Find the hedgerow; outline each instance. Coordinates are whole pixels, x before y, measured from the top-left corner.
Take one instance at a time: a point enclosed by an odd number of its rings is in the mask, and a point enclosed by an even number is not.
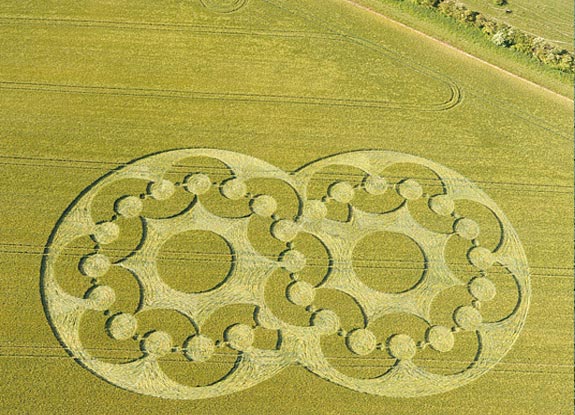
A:
[[[465,4],[455,0],[408,0],[414,3],[433,8],[461,23],[473,26],[482,31],[495,45],[512,49],[528,55],[553,68],[570,73],[575,73],[575,55],[567,50],[559,47],[542,38],[525,32],[477,11],[470,10]]]

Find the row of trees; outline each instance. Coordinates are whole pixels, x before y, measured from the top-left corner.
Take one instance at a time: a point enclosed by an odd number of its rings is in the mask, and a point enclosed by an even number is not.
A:
[[[468,9],[464,4],[454,0],[409,0],[419,4],[434,8],[459,22],[474,26],[483,32],[496,45],[513,49],[526,54],[549,66],[565,72],[575,73],[575,58],[574,54],[563,48],[557,46],[544,39],[522,31],[518,29],[479,12]]]

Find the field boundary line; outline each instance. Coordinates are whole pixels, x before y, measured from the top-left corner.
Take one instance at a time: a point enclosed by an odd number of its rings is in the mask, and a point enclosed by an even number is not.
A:
[[[126,166],[128,163],[116,161],[98,161],[82,160],[33,157],[27,157],[0,155],[0,165],[33,167],[48,168],[65,168],[85,170],[95,170],[99,171]],[[538,193],[573,194],[573,187],[570,185],[505,181],[479,180],[475,182],[483,187],[488,187],[500,190],[521,192]],[[222,171],[228,171],[228,169],[221,167],[211,167],[198,164],[183,164],[181,165],[174,165],[169,171],[172,173],[182,173],[189,172],[190,169],[205,169],[213,172]],[[357,179],[364,176],[350,173],[346,174],[337,174],[317,172],[317,181],[332,181],[344,176],[350,179]],[[415,179],[427,183],[433,182],[433,179],[417,176],[411,176]],[[395,179],[401,179],[401,176],[389,175],[388,178]]]
[[[220,263],[230,263],[231,261],[226,255],[215,252],[177,252],[166,252],[167,255],[160,255],[156,258],[163,262]],[[380,270],[407,271],[424,271],[423,264],[415,261],[405,261],[395,263],[390,261],[383,260],[362,260],[349,269],[365,270],[363,269]],[[573,269],[568,267],[563,267],[565,273],[560,273],[560,271],[531,272],[530,277],[574,280],[573,273],[568,271],[573,271]],[[19,248],[15,249],[0,248],[0,255],[27,255],[39,257],[45,257],[50,254],[45,253],[42,246],[36,250]],[[452,265],[454,273],[471,273],[473,270],[465,264],[458,263]],[[312,268],[322,269],[328,266],[320,263],[322,258],[316,257],[307,257],[313,261],[306,265]],[[74,252],[65,252],[60,255],[65,257],[76,258],[87,251],[79,248],[73,248]],[[115,254],[123,254],[122,258],[128,257],[131,253],[130,249],[126,248],[123,249],[117,248],[115,249],[109,249],[106,251]],[[498,275],[509,275],[501,271],[493,271],[489,274]],[[278,255],[262,255],[270,260],[274,260]],[[186,256],[190,254],[201,257],[199,258]],[[386,265],[390,262],[393,265]]]
[[[444,76],[440,76],[421,65],[407,64],[398,58],[395,52],[384,47],[338,32],[297,31],[260,29],[256,30],[247,30],[239,28],[229,28],[211,29],[212,26],[202,26],[210,30],[197,30],[198,26],[186,25],[184,29],[180,29],[181,25],[161,23],[142,23],[69,19],[5,17],[0,15],[0,20],[19,20],[35,22],[42,24],[67,25],[91,28],[137,29],[148,30],[152,27],[159,30],[180,31],[184,30],[199,35],[228,35],[233,36],[293,38],[307,39],[311,38],[343,43],[362,48],[385,59],[404,66],[420,75],[434,80],[445,85],[449,90],[450,96],[443,101],[426,104],[415,102],[381,99],[368,99],[265,94],[249,93],[223,93],[130,87],[99,86],[87,85],[69,85],[43,82],[0,80],[0,89],[20,90],[40,90],[34,88],[43,88],[46,92],[89,93],[98,89],[104,92],[97,95],[110,94],[110,91],[129,91],[130,93],[115,95],[146,96],[142,93],[134,94],[133,91],[149,91],[151,96],[166,97],[158,93],[166,93],[175,98],[213,99],[218,96],[224,99],[248,100],[252,101],[273,102],[283,101],[287,103],[386,109],[391,110],[413,110],[423,112],[432,112],[450,110],[461,103],[462,93],[456,83]]]
[[[216,34],[245,35],[256,35],[288,37],[288,35],[299,36],[325,38],[326,34],[322,32],[317,32],[305,30],[289,30],[285,29],[253,28],[247,31],[245,27],[231,26],[225,27],[213,25],[199,25],[183,23],[153,22],[144,21],[140,22],[131,21],[111,20],[55,18],[23,17],[5,16],[0,14],[0,23],[4,21],[25,22],[23,23],[51,26],[71,26],[85,28],[102,28],[119,29],[142,30],[151,30],[171,32],[190,32],[196,34]]]
[[[233,93],[187,90],[108,86],[94,85],[80,85],[34,82],[19,82],[8,80],[0,80],[0,90],[29,91],[74,94],[114,96],[185,99],[226,101],[275,103],[358,108],[371,108],[391,110],[411,110],[421,112],[435,112],[449,110],[460,103],[460,95],[449,86],[450,96],[443,101],[427,105],[418,105],[411,102],[349,98],[293,95],[282,95],[251,93]]]
[[[73,359],[66,353],[69,349],[58,346],[46,346],[34,344],[28,345],[0,345],[0,348],[8,351],[0,353],[0,358],[28,358],[51,359]],[[548,375],[567,375],[571,373],[563,370],[572,368],[570,364],[552,363],[514,362],[501,362],[491,370],[496,372],[525,373]],[[384,357],[368,357],[337,355],[329,355],[325,358],[349,364],[339,364],[343,367],[362,368],[376,368],[387,369],[386,365],[392,364],[395,360]],[[97,359],[128,360],[143,353],[137,349],[96,347],[91,347],[87,349],[98,356],[92,356]],[[428,368],[438,370],[455,370],[454,365],[469,363],[463,360],[455,360],[447,361],[435,358],[421,358]],[[238,357],[234,354],[216,352],[217,359],[204,362],[215,365],[224,364],[233,364]],[[163,360],[170,363],[187,364],[186,359],[164,357]]]
[[[573,102],[572,99],[562,94],[556,92],[528,79],[516,74],[476,56],[469,53],[445,41],[436,38],[420,30],[414,28],[373,9],[354,0],[340,0],[343,2],[365,11],[371,14],[394,24],[435,42],[452,50],[458,52],[463,55],[499,71],[513,78],[520,80],[554,95],[568,102]]]

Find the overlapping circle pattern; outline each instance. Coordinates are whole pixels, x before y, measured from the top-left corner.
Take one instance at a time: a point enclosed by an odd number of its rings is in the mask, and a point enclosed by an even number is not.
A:
[[[103,379],[119,387],[142,394],[175,399],[200,399],[224,395],[253,387],[292,365],[301,365],[321,378],[356,391],[381,396],[408,397],[442,393],[466,384],[491,369],[511,348],[525,321],[530,295],[529,272],[524,250],[509,220],[494,202],[473,183],[452,170],[425,159],[391,151],[369,150],[344,153],[323,158],[290,173],[250,156],[218,149],[179,149],[151,155],[128,164],[99,179],[75,200],[56,225],[47,247],[42,270],[42,293],[46,314],[60,342],[79,363]],[[233,253],[234,266],[223,283],[210,290],[194,293],[178,291],[164,282],[157,266],[158,252],[169,239],[188,231],[211,231],[225,240]],[[425,258],[425,272],[417,284],[404,292],[390,293],[373,289],[359,279],[353,267],[352,251],[360,240],[379,231],[404,235],[416,243]],[[449,267],[445,257],[446,245],[452,237],[470,241],[466,260],[477,273],[466,287],[474,300],[453,310],[453,325],[435,325],[430,316],[431,303],[446,289],[464,284]],[[238,353],[238,361],[232,370],[219,381],[203,386],[182,385],[165,374],[160,364],[162,357],[174,353],[183,353],[190,363],[210,361],[217,347],[226,347]],[[112,339],[123,341],[133,338],[141,343],[141,357],[127,363],[112,363],[96,358],[82,343],[80,332],[83,316],[90,312],[102,312],[109,316],[104,329]],[[367,379],[346,375],[332,365],[322,349],[322,337],[339,336],[353,356],[367,356],[375,352],[387,353],[396,363],[382,375]],[[444,375],[429,372],[413,361],[420,349],[428,347],[440,355],[452,349],[460,332],[476,332],[479,345],[474,362],[460,373]],[[93,283],[81,298],[66,292],[58,282],[57,263],[64,250],[77,239],[88,236],[97,243],[93,251],[85,253],[78,265],[79,271]],[[266,285],[272,273],[280,268],[290,272],[292,281],[286,290],[286,299],[310,313],[308,326],[295,326],[276,316],[265,300]],[[497,300],[497,289],[486,273],[494,265],[502,266],[512,275],[518,290],[517,303],[511,314],[495,322],[483,321],[480,304]],[[138,335],[138,314],[147,310],[175,310],[190,320],[190,335],[183,344],[175,344],[171,336],[161,329]],[[139,285],[141,302],[136,312],[109,313],[120,293],[98,280],[114,266],[129,270]],[[316,286],[297,277],[306,266],[306,257],[293,243],[300,234],[310,234],[322,242],[329,257],[329,272]],[[413,315],[429,323],[424,342],[417,342],[404,332],[382,340],[368,325],[394,312]],[[352,297],[365,318],[365,324],[344,332],[337,311],[313,306],[315,297],[320,290],[334,290]],[[129,179],[143,180],[148,186],[145,194],[127,194],[117,198],[110,221],[96,222],[90,209],[98,194],[110,184]],[[204,323],[220,308],[240,304],[255,306],[254,325],[233,324],[225,330],[221,344],[201,331]],[[461,199],[478,203],[491,211],[501,226],[501,242],[493,251],[479,244],[481,230],[476,220],[458,215],[457,206]],[[250,194],[250,179],[274,179],[290,186],[298,197],[298,214],[294,217],[278,217],[274,194]],[[364,172],[360,186],[336,180],[321,199],[309,198],[308,186],[318,173],[331,166],[349,166]],[[123,220],[142,220],[144,231],[138,248],[115,262],[98,248],[119,239]],[[166,177],[175,164],[192,157],[211,158],[224,164],[230,172],[226,180],[213,181],[208,172],[190,172],[174,182]],[[426,195],[416,178],[408,177],[393,183],[385,177],[385,169],[398,164],[421,166],[436,174],[444,192]],[[269,219],[271,236],[285,244],[286,249],[273,260],[257,251],[247,235],[250,224],[255,216]],[[190,205],[177,215],[163,218],[144,218],[142,211],[147,199],[169,200],[178,191],[190,195]],[[252,213],[242,217],[224,217],[214,214],[201,202],[205,194],[219,191],[226,200],[247,199]],[[453,218],[453,232],[442,233],[424,227],[410,213],[410,201],[425,198],[434,215]],[[398,208],[381,214],[362,210],[352,204],[359,191],[381,199],[394,192],[404,200]],[[273,330],[282,339],[274,349],[260,349],[254,345],[255,330]],[[329,203],[348,205],[351,214],[345,222],[327,218]]]

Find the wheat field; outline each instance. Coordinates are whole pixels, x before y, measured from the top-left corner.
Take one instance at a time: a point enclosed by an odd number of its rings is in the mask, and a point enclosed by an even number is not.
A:
[[[304,413],[559,414],[572,411],[573,352],[573,104],[570,99],[494,67],[347,1],[247,0],[170,0],[160,3],[145,1],[26,2],[4,1],[0,6],[0,306],[1,413]],[[409,398],[382,396],[325,381],[321,365],[291,364],[260,384],[229,395],[197,400],[173,400],[131,392],[81,367],[82,359],[61,335],[54,336],[54,313],[42,277],[55,240],[73,201],[102,176],[128,168],[131,160],[173,149],[219,149],[259,160],[237,163],[236,175],[256,167],[264,175],[249,182],[246,192],[226,184],[233,163],[203,153],[171,165],[165,177],[177,186],[175,196],[162,204],[163,195],[135,180],[159,167],[143,163],[142,172],[102,190],[91,209],[98,224],[124,215],[116,200],[125,195],[143,195],[147,218],[171,218],[191,203],[188,175],[204,173],[210,177],[202,204],[221,217],[251,217],[248,247],[267,261],[286,261],[284,250],[296,247],[308,259],[300,278],[283,271],[272,275],[264,287],[266,304],[279,319],[297,327],[312,325],[310,315],[326,308],[337,312],[341,325],[321,342],[328,362],[342,374],[363,380],[383,375],[395,364],[386,351],[388,336],[404,332],[423,345],[430,321],[399,313],[374,319],[348,295],[319,287],[308,309],[305,292],[285,294],[300,279],[318,288],[334,270],[352,265],[334,260],[325,243],[307,235],[286,244],[268,221],[297,217],[304,199],[327,202],[326,218],[340,224],[350,222],[354,209],[393,211],[406,200],[414,218],[438,232],[459,234],[452,220],[470,216],[481,229],[481,247],[497,250],[500,232],[511,223],[529,265],[530,300],[508,268],[498,264],[491,272],[498,296],[480,309],[485,321],[499,321],[512,314],[517,303],[530,304],[527,317],[510,350],[485,375],[445,393]],[[184,313],[161,309],[142,312],[135,340],[115,340],[109,315],[141,307],[138,284],[126,269],[116,268],[100,280],[89,278],[82,257],[103,245],[113,263],[134,254],[148,220],[125,223],[119,240],[107,248],[95,235],[78,237],[63,252],[58,283],[79,300],[104,282],[115,289],[117,304],[83,317],[79,338],[98,360],[125,363],[151,351],[145,333],[169,332],[176,352],[167,351],[159,363],[168,376],[190,386],[209,385],[226,375],[243,355],[227,327],[234,323],[254,326],[254,305],[239,304],[220,309],[201,331],[217,345],[214,360],[196,363],[181,353],[192,330]],[[184,292],[203,292],[219,286],[237,265],[243,252],[207,230],[179,234],[162,245],[157,267],[168,285]],[[417,287],[433,261],[405,235],[382,232],[354,241],[353,266],[358,279],[375,291],[398,293]],[[360,162],[335,162],[311,178],[304,192],[298,179],[327,157],[357,150],[405,153],[437,164],[403,162],[377,171],[387,179],[389,199],[382,205]],[[473,299],[466,284],[480,275],[465,255],[471,241],[446,246],[449,266],[463,283],[435,298],[430,318],[449,326],[453,308]],[[457,214],[436,222],[430,200],[447,186],[429,168],[438,164],[458,173],[455,188],[473,183],[499,208],[456,201]],[[472,330],[460,334],[452,351],[440,355],[427,347],[413,361],[436,374],[457,374],[474,365],[482,339]],[[367,354],[354,346],[351,333],[364,325],[378,337]],[[276,330],[268,330],[254,343],[263,350],[282,350]],[[262,194],[274,196],[277,206],[267,222],[260,218],[270,205],[254,201]],[[272,183],[266,175],[282,178],[284,184]]]

